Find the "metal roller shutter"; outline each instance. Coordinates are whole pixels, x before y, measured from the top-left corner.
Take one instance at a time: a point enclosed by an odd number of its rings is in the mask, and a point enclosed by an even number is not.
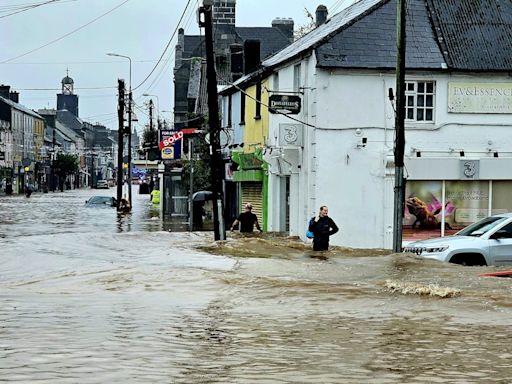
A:
[[[241,204],[240,211],[243,212],[246,203],[251,203],[253,207],[252,212],[257,215],[258,221],[263,228],[263,198],[262,183],[248,182],[243,182],[241,185]]]

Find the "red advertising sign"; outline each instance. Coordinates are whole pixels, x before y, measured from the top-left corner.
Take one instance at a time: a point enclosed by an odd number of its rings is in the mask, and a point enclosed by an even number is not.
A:
[[[161,151],[164,148],[172,146],[174,143],[183,138],[183,134],[184,135],[182,131],[180,131],[175,133],[171,136],[166,138],[159,143],[159,147]]]

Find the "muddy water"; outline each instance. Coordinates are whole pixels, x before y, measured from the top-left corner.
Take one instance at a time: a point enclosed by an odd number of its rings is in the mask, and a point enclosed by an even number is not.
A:
[[[313,253],[309,246],[296,239],[269,235],[245,237],[229,233],[227,242],[213,243],[213,233],[176,233],[169,224],[161,221],[145,195],[135,195],[134,213],[120,217],[111,208],[87,208],[82,204],[91,194],[106,194],[98,191],[76,191],[0,199],[0,382],[19,383],[459,383],[510,383],[511,345],[512,279],[479,277],[478,273],[496,270],[492,267],[462,267],[381,251],[337,248],[323,254]]]

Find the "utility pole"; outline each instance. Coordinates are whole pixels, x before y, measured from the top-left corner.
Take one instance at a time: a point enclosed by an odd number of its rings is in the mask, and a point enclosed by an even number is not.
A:
[[[394,151],[395,173],[394,202],[394,216],[393,251],[398,253],[402,251],[403,217],[405,198],[404,159],[405,137],[405,129],[404,125],[405,117],[405,69],[406,47],[406,0],[397,0],[397,54],[396,77],[396,103],[395,126],[395,144]]]
[[[129,102],[128,109],[129,113],[128,118],[128,139],[127,137],[128,145],[128,198],[130,210],[132,206],[132,175],[131,160],[132,162],[131,153],[131,146],[132,124],[132,98],[131,83],[131,79],[130,81]]]
[[[214,235],[215,240],[225,240],[226,236],[223,213],[223,200],[221,194],[222,190],[223,170],[221,166],[222,160],[220,150],[220,125],[217,94],[217,85],[214,56],[213,41],[212,0],[203,0],[203,6],[199,10],[200,19],[199,26],[205,28],[205,43],[207,71],[207,86],[210,140],[211,170],[213,199]]]
[[[194,207],[193,206],[193,175],[194,171],[193,148],[193,139],[191,136],[188,140],[189,144],[189,154],[190,158],[189,161],[189,165],[190,169],[189,173],[189,231],[193,231],[193,217],[194,219],[193,211]]]
[[[153,129],[153,103],[151,98],[149,101],[149,128],[151,132]]]
[[[52,145],[51,164],[51,184],[50,188],[52,192],[55,192],[55,160],[56,156],[55,152],[56,140],[56,128],[53,129],[52,141]]]
[[[124,121],[124,111],[125,103],[124,99],[125,87],[124,81],[118,78],[118,161],[117,184],[117,209],[120,210],[120,202],[122,198],[123,176],[123,149],[124,145],[123,141]]]

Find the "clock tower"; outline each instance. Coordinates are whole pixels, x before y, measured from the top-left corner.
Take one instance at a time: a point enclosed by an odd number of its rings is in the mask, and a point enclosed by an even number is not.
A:
[[[77,117],[79,117],[78,112],[78,96],[74,94],[74,81],[69,75],[69,70],[66,70],[66,76],[61,80],[62,90],[61,94],[57,94],[57,110],[67,110]]]

